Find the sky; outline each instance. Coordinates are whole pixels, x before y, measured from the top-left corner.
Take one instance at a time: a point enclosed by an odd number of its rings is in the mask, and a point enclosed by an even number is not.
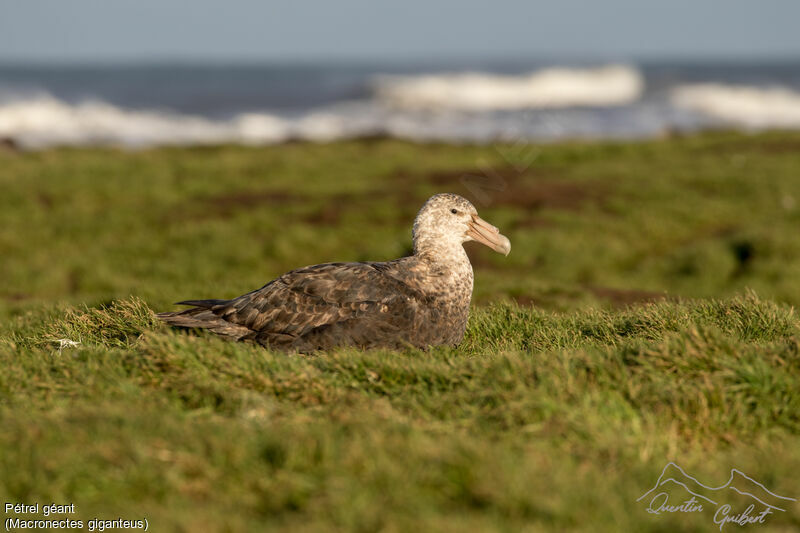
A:
[[[385,3],[378,0],[291,1],[239,0],[0,0],[0,62],[38,62],[79,63],[133,61],[221,61],[376,60],[380,61],[460,58],[621,59],[800,59],[800,0],[577,0],[539,1],[405,0]]]

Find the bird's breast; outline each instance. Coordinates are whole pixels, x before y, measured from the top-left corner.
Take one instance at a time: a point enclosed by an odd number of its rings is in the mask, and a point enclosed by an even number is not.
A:
[[[420,330],[426,332],[427,344],[434,345],[446,344],[453,345],[460,343],[466,329],[473,286],[473,277],[471,269],[467,271],[447,271],[430,279],[425,291],[426,295],[427,305],[421,306],[418,316],[418,326]]]

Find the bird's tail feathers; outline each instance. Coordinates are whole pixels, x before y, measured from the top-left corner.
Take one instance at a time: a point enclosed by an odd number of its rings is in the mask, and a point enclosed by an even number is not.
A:
[[[231,300],[215,299],[206,299],[204,300],[188,300],[174,303],[177,305],[185,305],[210,309],[216,306],[221,305],[228,304]]]
[[[210,309],[216,302],[221,303],[226,300],[200,300],[180,302],[180,304],[197,306],[183,311],[158,313],[157,317],[168,324],[175,327],[192,329],[196,328],[209,330],[217,334],[235,338],[241,340],[253,335],[253,331],[246,327],[229,322],[214,313]]]

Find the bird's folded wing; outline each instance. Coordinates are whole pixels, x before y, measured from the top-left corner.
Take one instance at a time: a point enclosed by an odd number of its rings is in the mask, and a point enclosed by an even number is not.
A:
[[[216,315],[231,323],[244,326],[256,332],[266,332],[285,335],[300,336],[318,327],[352,320],[368,314],[383,313],[397,313],[408,317],[409,307],[415,307],[425,296],[404,281],[392,275],[394,269],[385,267],[382,263],[328,263],[299,269],[287,273],[258,290],[210,308]]]

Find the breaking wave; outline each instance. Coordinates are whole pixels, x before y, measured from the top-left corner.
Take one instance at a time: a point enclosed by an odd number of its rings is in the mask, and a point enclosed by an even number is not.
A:
[[[674,106],[705,114],[718,119],[752,128],[767,128],[771,127],[800,128],[800,92],[781,87],[769,87],[739,86],[709,83],[703,84],[683,85],[672,90],[671,99]]]
[[[726,124],[746,129],[776,127],[800,128],[800,89],[789,80],[777,77],[774,87],[757,86],[755,81],[734,86],[730,81],[700,84],[669,80],[665,85],[658,76],[645,94],[640,71],[620,65],[585,69],[550,68],[527,75],[443,74],[392,76],[363,74],[350,85],[363,89],[369,83],[373,92],[351,91],[352,99],[330,98],[324,103],[285,109],[266,97],[262,105],[242,103],[223,116],[214,108],[151,108],[144,102],[138,108],[124,107],[99,98],[69,101],[64,91],[56,96],[42,89],[21,89],[0,82],[0,145],[4,139],[23,148],[35,149],[61,145],[110,145],[136,148],[163,145],[241,144],[258,145],[278,143],[293,139],[322,142],[362,136],[383,135],[421,141],[480,142],[531,140],[542,141],[570,138],[640,138],[672,131],[694,131]],[[113,90],[103,98],[115,99]],[[236,92],[228,101],[238,103]]]
[[[0,102],[0,138],[8,138],[26,148],[38,148],[56,145],[119,145],[130,147],[231,143],[252,144],[271,144],[294,138],[322,141],[358,134],[359,123],[331,113],[317,112],[292,120],[265,113],[243,113],[226,120],[216,120],[198,116],[150,110],[128,110],[97,100],[70,104],[45,94]]]
[[[550,68],[524,75],[499,75],[483,73],[462,73],[404,76],[378,76],[373,83],[374,93],[378,99],[391,105],[404,108],[427,109],[451,109],[473,111],[508,110],[526,108],[559,108],[581,106],[594,106],[598,107],[623,105],[637,100],[643,91],[644,83],[641,75],[635,68],[611,65],[603,67],[583,69]]]
[[[159,110],[126,109],[100,100],[69,103],[47,94],[10,98],[0,97],[0,140],[9,139],[24,149],[38,149],[53,146],[73,146],[96,145],[136,148],[165,145],[207,145],[228,143],[252,145],[274,144],[294,139],[321,142],[362,136],[381,135],[424,141],[456,141],[489,142],[493,140],[528,138],[551,139],[573,136],[605,136],[629,132],[624,116],[595,118],[588,109],[561,110],[559,115],[524,115],[507,111],[480,113],[465,113],[459,110],[442,110],[434,114],[426,109],[403,109],[385,105],[374,100],[344,102],[291,115],[283,115],[261,112],[245,112],[223,119]],[[634,116],[632,127],[636,133],[638,116]]]

